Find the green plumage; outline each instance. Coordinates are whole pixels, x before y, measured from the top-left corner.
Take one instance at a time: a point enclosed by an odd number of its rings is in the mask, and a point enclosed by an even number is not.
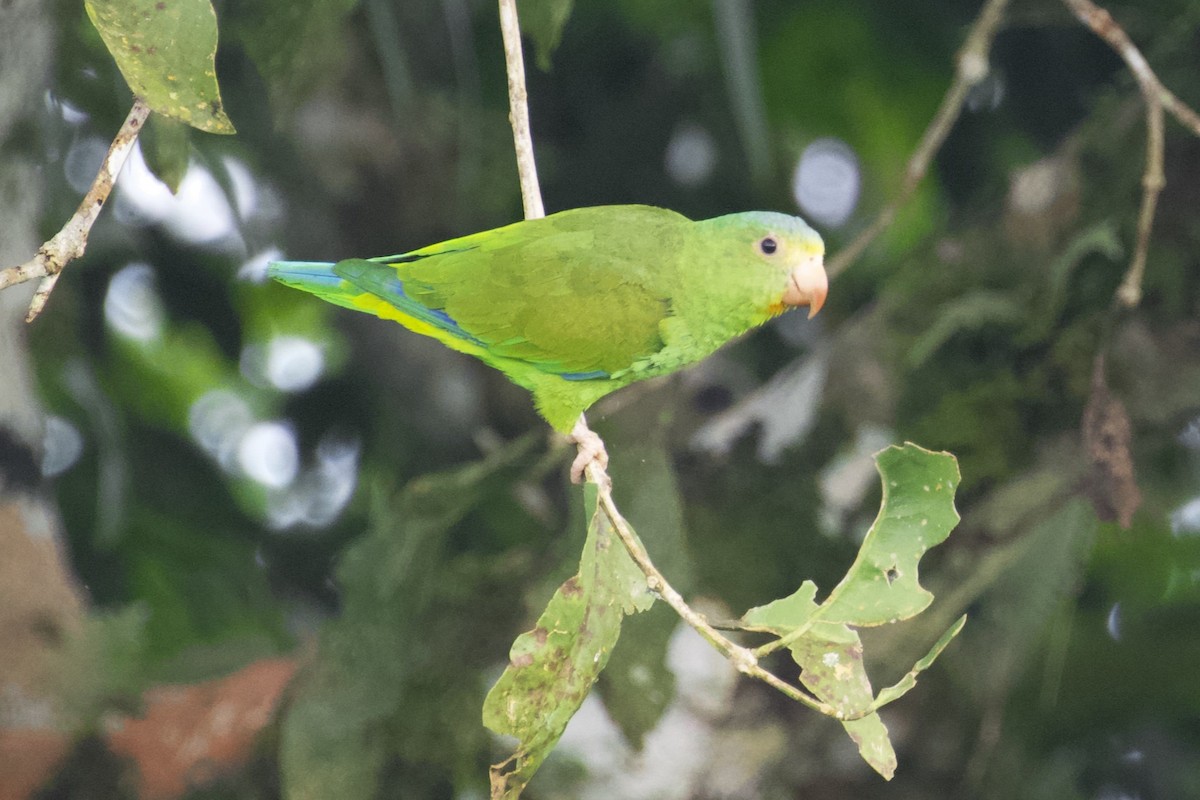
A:
[[[556,430],[569,431],[581,412],[601,396],[638,379],[669,373],[708,355],[723,344],[784,310],[793,270],[804,259],[818,263],[824,248],[819,237],[799,218],[765,212],[748,212],[695,223],[672,211],[646,206],[612,206],[572,210],[459,238],[395,256],[341,261],[337,263],[277,262],[270,267],[271,277],[337,304],[395,321],[487,362],[533,393],[538,409]],[[776,243],[775,253],[763,253],[765,237]]]

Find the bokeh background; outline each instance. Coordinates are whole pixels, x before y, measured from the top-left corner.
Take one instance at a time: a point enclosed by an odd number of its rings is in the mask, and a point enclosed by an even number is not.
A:
[[[481,0],[215,0],[222,38],[216,66],[236,137],[210,136],[153,120],[79,262],[68,267],[41,319],[22,326],[30,287],[6,290],[0,352],[0,530],[0,761],[44,798],[484,798],[488,765],[505,751],[479,724],[481,698],[557,584],[573,572],[584,533],[580,493],[565,480],[569,452],[536,417],[526,394],[474,361],[393,326],[263,281],[270,258],[332,259],[395,253],[521,217],[495,5]],[[990,64],[923,183],[886,233],[832,283],[827,309],[812,321],[790,314],[680,376],[624,390],[589,414],[611,450],[616,497],[667,575],[715,616],[736,615],[813,579],[826,590],[839,580],[880,503],[871,453],[906,439],[959,457],[961,527],[923,563],[923,581],[939,598],[924,616],[865,638],[876,686],[891,684],[958,614],[971,614],[966,630],[912,694],[884,711],[901,763],[891,784],[865,766],[838,725],[738,677],[661,608],[631,621],[600,687],[528,792],[529,798],[1200,798],[1200,139],[1167,119],[1165,177],[1140,306],[1118,311],[1112,298],[1132,255],[1147,139],[1138,86],[1111,50],[1053,0],[1010,4]],[[547,209],[634,202],[666,206],[697,218],[753,208],[804,214],[837,254],[901,188],[906,164],[955,74],[955,55],[982,4],[925,0],[524,1],[526,22],[569,11],[557,51],[527,49],[533,130]],[[0,249],[6,265],[22,262],[71,215],[132,99],[78,2],[13,0],[0,8]],[[1159,0],[1110,6],[1165,84],[1200,107],[1200,1]],[[1107,420],[1106,436],[1084,438],[1088,414]]]

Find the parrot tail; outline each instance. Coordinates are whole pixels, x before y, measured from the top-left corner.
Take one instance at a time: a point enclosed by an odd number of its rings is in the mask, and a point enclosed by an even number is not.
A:
[[[333,271],[334,264],[330,262],[284,261],[277,261],[269,263],[267,272],[268,276],[285,284],[310,291],[314,291],[318,287],[332,288],[342,281]]]
[[[267,272],[268,276],[288,286],[308,292],[335,304],[357,310],[361,310],[353,301],[363,292],[335,272],[335,264],[329,262],[278,261],[269,264]]]

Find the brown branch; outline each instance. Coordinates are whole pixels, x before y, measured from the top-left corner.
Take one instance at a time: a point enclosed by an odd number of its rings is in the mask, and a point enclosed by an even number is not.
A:
[[[1107,10],[1098,6],[1089,0],[1063,0],[1064,3],[1079,20],[1112,47],[1124,61],[1134,75],[1148,101],[1155,100],[1180,123],[1191,130],[1195,135],[1200,136],[1200,115],[1181,100],[1162,84],[1142,54],[1125,31],[1113,18]]]
[[[901,208],[907,203],[926,174],[934,156],[941,147],[960,115],[963,106],[971,90],[986,78],[989,71],[989,56],[992,43],[1000,26],[1008,0],[988,0],[973,24],[963,45],[956,57],[956,76],[908,162],[899,193],[852,242],[827,261],[826,267],[829,278],[834,278],[856,261],[876,238],[891,225]]]
[[[582,413],[571,434],[583,459],[573,466],[573,472],[580,471],[597,487],[599,505],[631,557],[645,575],[648,588],[664,600],[678,615],[727,658],[744,674],[763,681],[793,699],[829,716],[843,718],[838,710],[779,678],[761,667],[752,651],[733,642],[719,632],[700,614],[692,609],[655,566],[638,538],[617,507],[612,496],[611,480],[606,471],[607,457],[602,440],[589,429]],[[499,0],[501,24],[509,80],[510,120],[512,125],[526,218],[537,218],[545,215],[538,184],[529,123],[519,24],[514,0]]]
[[[149,107],[140,99],[135,99],[134,105],[112,143],[90,188],[72,217],[59,232],[42,246],[31,260],[23,264],[0,271],[0,290],[31,280],[41,279],[31,303],[26,321],[31,322],[41,313],[64,267],[71,261],[83,255],[90,232],[109,196],[117,178],[150,112]]]
[[[1146,105],[1147,127],[1147,143],[1146,166],[1142,181],[1143,193],[1137,226],[1137,239],[1130,265],[1116,295],[1117,303],[1128,308],[1136,307],[1140,301],[1151,232],[1158,198],[1165,185],[1163,165],[1165,145],[1163,114],[1165,110],[1200,137],[1200,116],[1163,85],[1140,51],[1107,10],[1096,5],[1090,0],[1062,0],[1078,19],[1113,48],[1134,75]]]

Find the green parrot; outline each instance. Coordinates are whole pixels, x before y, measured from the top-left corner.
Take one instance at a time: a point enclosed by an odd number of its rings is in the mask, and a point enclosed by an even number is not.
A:
[[[670,373],[707,356],[727,342],[794,306],[809,306],[811,318],[823,305],[827,291],[823,239],[800,218],[772,212],[745,212],[696,222],[672,211],[640,204],[574,209],[447,241],[397,255],[332,263],[281,261],[270,264],[270,277],[346,308],[373,313],[480,359],[532,393],[538,410],[555,430],[569,434],[583,411],[603,396],[634,381]]]

